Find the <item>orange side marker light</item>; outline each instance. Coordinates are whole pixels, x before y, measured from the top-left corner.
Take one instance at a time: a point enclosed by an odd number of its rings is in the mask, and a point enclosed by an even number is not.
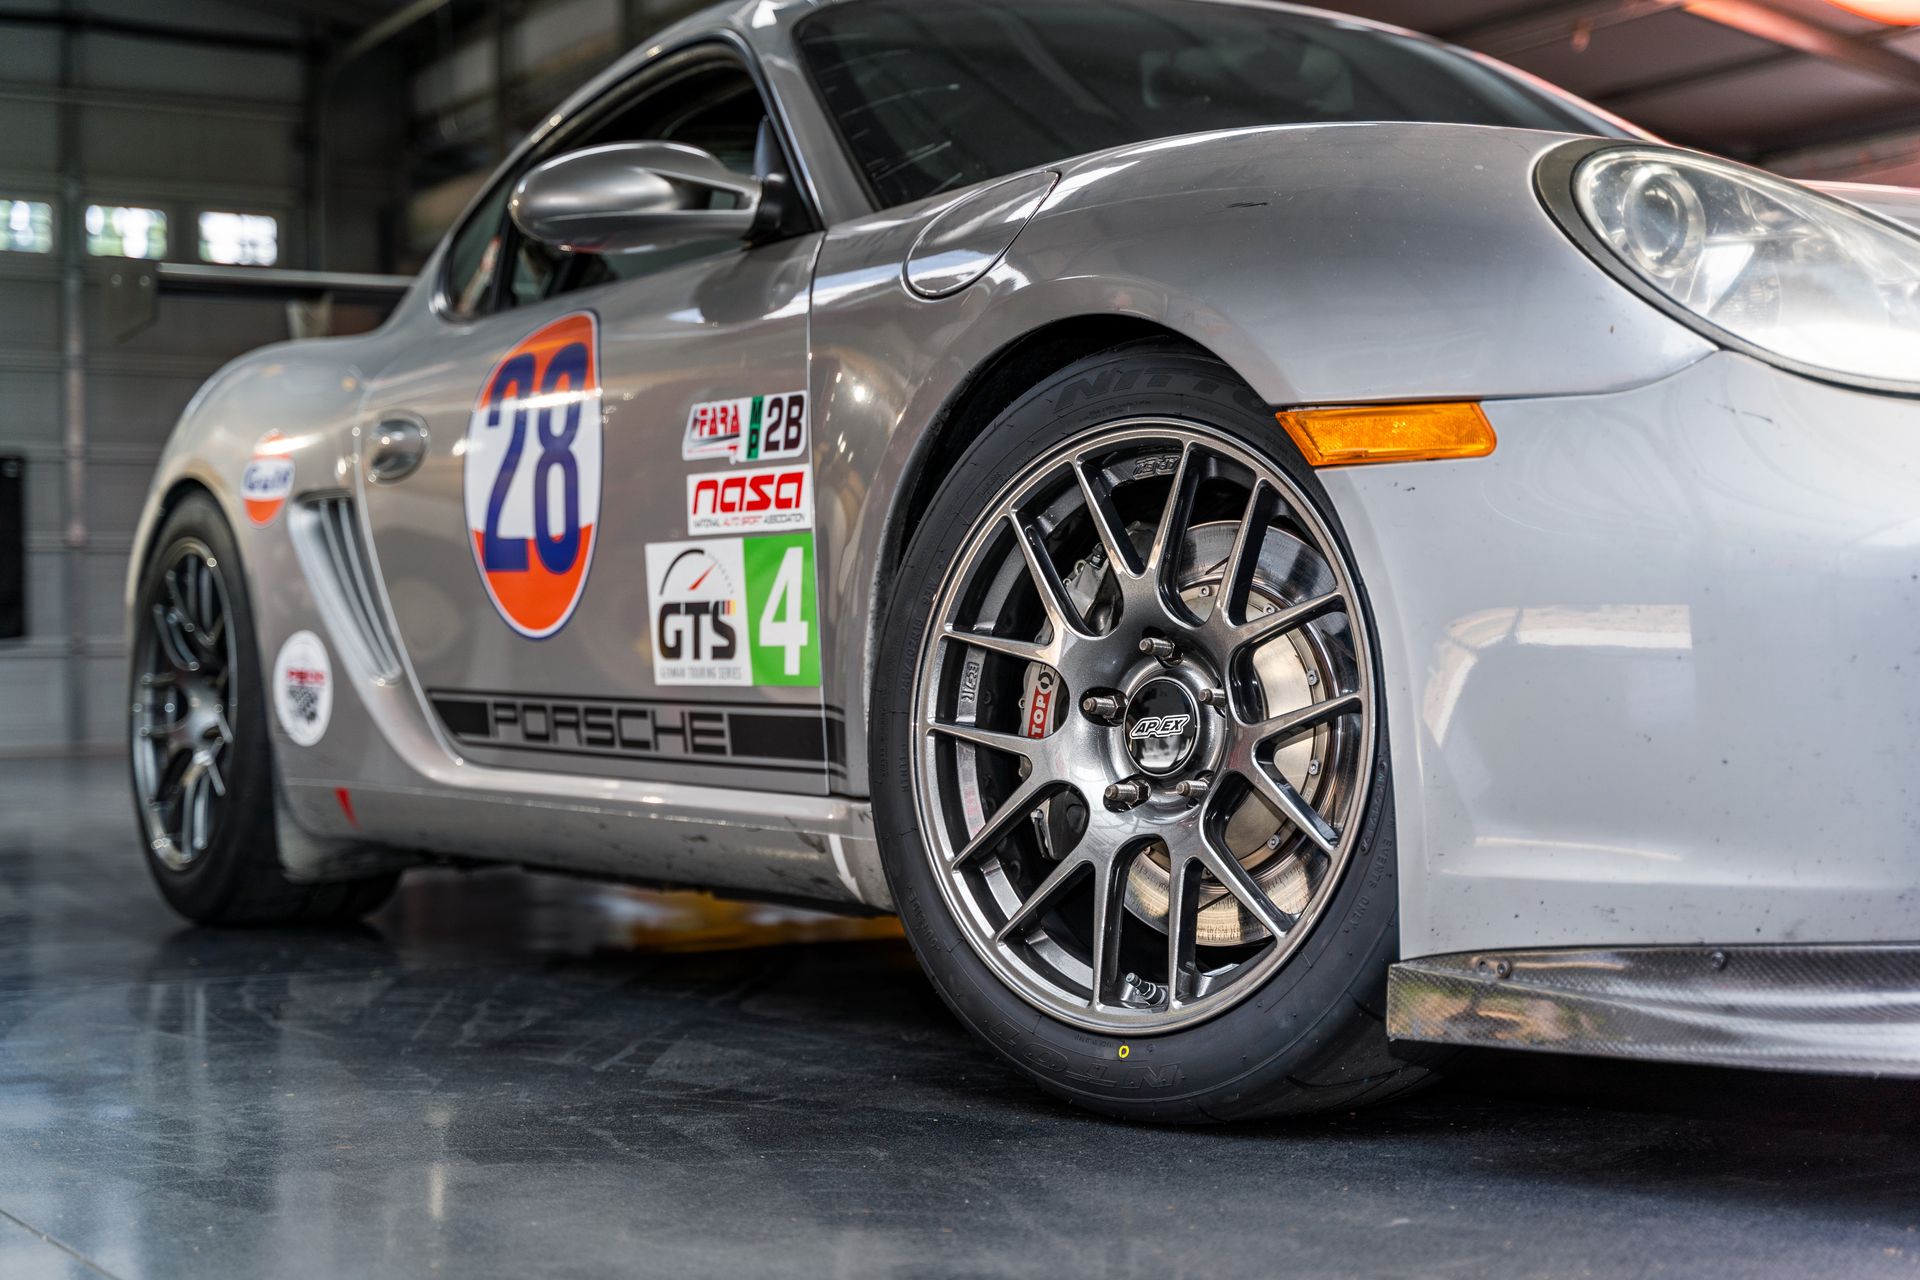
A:
[[[1497,444],[1494,430],[1477,402],[1369,406],[1281,411],[1275,416],[1312,467],[1392,462],[1474,458],[1492,454]]]

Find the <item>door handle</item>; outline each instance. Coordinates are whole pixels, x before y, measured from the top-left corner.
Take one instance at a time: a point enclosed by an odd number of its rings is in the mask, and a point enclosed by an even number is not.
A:
[[[368,461],[368,478],[375,483],[393,483],[404,479],[415,471],[424,459],[429,444],[427,431],[423,423],[415,419],[395,416],[383,419],[375,429]]]

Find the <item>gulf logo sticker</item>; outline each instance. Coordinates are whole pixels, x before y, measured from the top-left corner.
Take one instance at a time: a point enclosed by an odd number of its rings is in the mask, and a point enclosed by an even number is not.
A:
[[[589,311],[559,317],[531,334],[506,353],[490,372],[471,415],[463,457],[464,508],[477,568],[496,611],[518,633],[534,640],[555,634],[568,621],[583,593],[592,557],[602,492],[602,393],[599,379],[597,318]]]
[[[277,431],[268,431],[256,444],[242,475],[241,494],[248,517],[255,526],[263,527],[272,523],[279,514],[293,485],[295,463],[289,455],[291,444]]]

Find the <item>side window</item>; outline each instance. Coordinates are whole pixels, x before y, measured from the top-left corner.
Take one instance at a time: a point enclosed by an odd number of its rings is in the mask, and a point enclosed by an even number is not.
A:
[[[456,234],[450,246],[444,275],[446,310],[454,318],[469,319],[483,311],[499,266],[499,257],[502,249],[505,208],[512,185],[504,182],[478,206]]]
[[[604,121],[560,143],[566,151],[619,142],[672,140],[709,151],[735,172],[754,177],[762,127],[769,114],[748,71],[730,59],[705,62],[674,75]],[[676,264],[739,249],[739,241],[731,239],[676,245],[660,249],[609,255],[563,254],[515,235],[508,305],[523,305],[577,289],[642,276]]]

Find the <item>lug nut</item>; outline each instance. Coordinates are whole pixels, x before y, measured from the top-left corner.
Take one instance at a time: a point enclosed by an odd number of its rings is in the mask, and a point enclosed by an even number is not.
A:
[[[1083,697],[1081,705],[1084,714],[1094,719],[1109,723],[1116,721],[1124,711],[1124,703],[1118,696],[1110,694],[1094,694]]]
[[[1202,800],[1211,789],[1211,777],[1207,775],[1200,775],[1193,778],[1182,780],[1174,788],[1178,795],[1191,801]]]
[[[1109,785],[1104,792],[1105,801],[1110,807],[1123,810],[1131,808],[1145,801],[1149,792],[1148,785],[1137,779],[1126,779]]]
[[[1139,648],[1142,653],[1148,654],[1165,663],[1171,663],[1179,661],[1179,651],[1171,641],[1160,637],[1144,637],[1139,643]]]
[[[1215,688],[1208,688],[1200,691],[1198,698],[1199,705],[1218,708],[1224,710],[1227,706],[1227,698],[1223,689]]]

